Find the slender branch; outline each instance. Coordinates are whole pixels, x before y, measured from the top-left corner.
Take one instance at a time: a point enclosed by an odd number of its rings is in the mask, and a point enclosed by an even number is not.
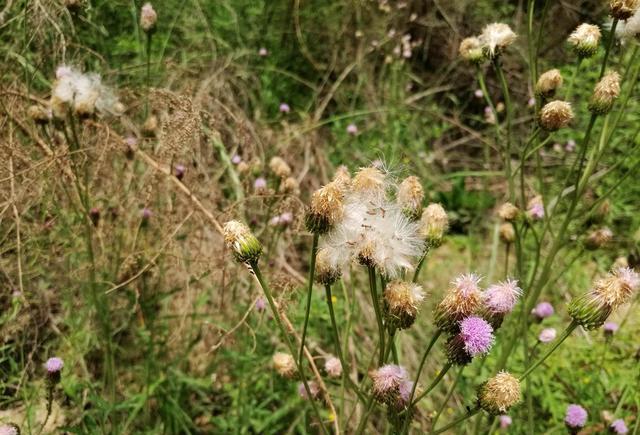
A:
[[[452,422],[441,428],[433,430],[429,433],[432,435],[436,435],[446,431],[456,426],[462,422],[472,417],[480,411],[480,407],[475,407],[469,410],[469,411]]]
[[[560,337],[557,338],[554,344],[550,346],[546,353],[537,361],[528,368],[520,377],[520,381],[526,379],[528,375],[532,372],[548,358],[569,336],[576,328],[577,328],[578,324],[574,319],[565,330]]]
[[[301,343],[298,355],[299,362],[302,362],[303,356],[303,349],[304,349],[307,331],[310,314],[314,279],[317,250],[319,235],[314,232],[310,257],[310,266],[308,282],[307,295],[305,314],[301,339]]]

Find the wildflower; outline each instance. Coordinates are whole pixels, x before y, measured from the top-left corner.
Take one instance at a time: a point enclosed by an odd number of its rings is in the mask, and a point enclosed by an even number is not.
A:
[[[572,433],[577,433],[577,430],[581,429],[585,424],[588,417],[588,413],[582,406],[575,404],[571,404],[567,407],[564,421],[566,425]]]
[[[259,177],[254,180],[254,192],[258,195],[263,195],[267,193],[268,192],[266,179],[263,177]]]
[[[531,97],[527,102],[527,106],[530,107],[534,107],[536,103],[536,102],[535,98]]]
[[[556,329],[552,328],[544,328],[540,333],[538,337],[538,340],[542,343],[547,343],[552,341],[556,338],[557,334],[557,333]]]
[[[250,263],[257,262],[262,252],[262,245],[247,226],[241,222],[232,220],[225,224],[223,229],[225,242],[228,247],[233,250],[234,256],[238,262],[245,263]]]
[[[545,212],[543,200],[541,196],[537,195],[530,200],[527,205],[527,213],[528,217],[532,220],[540,220],[545,217]]]
[[[542,97],[546,98],[550,98],[554,96],[557,90],[561,87],[563,83],[563,79],[561,74],[558,69],[552,69],[547,71],[540,76],[536,84],[535,89],[536,95]]]
[[[270,161],[269,166],[273,173],[279,178],[284,179],[291,175],[291,168],[281,157],[275,156]]]
[[[337,262],[336,256],[332,255],[333,253],[331,249],[326,247],[318,249],[316,256],[316,261],[315,280],[319,283],[326,285],[331,285],[337,281],[341,277],[342,273],[341,269]]]
[[[478,395],[478,402],[481,408],[492,415],[498,415],[505,412],[520,401],[521,395],[520,384],[519,380],[507,372],[502,371],[492,378],[491,378],[480,387]]]
[[[599,26],[583,23],[578,26],[573,33],[569,36],[568,41],[572,46],[579,58],[590,58],[597,52],[601,36],[601,32]]]
[[[403,367],[392,364],[385,365],[371,372],[370,375],[373,381],[373,386],[372,391],[375,398],[379,401],[385,403],[393,403],[399,394],[400,385],[407,380],[408,375],[406,371]]]
[[[510,223],[503,223],[499,228],[499,235],[502,241],[508,244],[513,243],[515,240],[516,236],[515,231],[512,224]]]
[[[546,302],[541,302],[535,306],[532,310],[532,314],[538,321],[542,321],[544,319],[553,315],[554,313],[554,308],[550,303]]]
[[[89,213],[89,217],[94,226],[97,226],[99,223],[101,215],[101,211],[98,207],[94,207],[90,209]]]
[[[316,399],[319,395],[320,389],[319,385],[314,381],[308,381],[307,383],[311,397],[312,399]],[[303,382],[298,383],[298,393],[301,398],[305,400],[309,400],[309,396]]]
[[[267,306],[267,300],[263,297],[261,296],[257,298],[255,304],[255,309],[259,312],[263,312],[266,310]]]
[[[507,203],[502,204],[498,210],[498,216],[502,219],[508,222],[512,222],[516,220],[520,213],[520,210],[516,206],[511,203],[507,202]]]
[[[345,192],[350,189],[352,180],[351,181],[351,176],[347,167],[342,165],[337,168],[334,176],[333,181]]]
[[[243,174],[244,174],[250,171],[250,165],[243,161],[240,161],[237,165],[237,169],[238,173]]]
[[[477,98],[482,98],[484,95],[483,91],[480,89],[476,89],[474,93],[474,96]]]
[[[630,18],[625,21],[619,21],[617,25],[615,30],[616,36],[623,43],[634,38],[637,38],[640,34],[640,8]]]
[[[569,305],[568,311],[573,320],[588,330],[595,329],[602,326],[612,312],[629,300],[637,289],[640,283],[640,278],[636,272],[628,268],[619,268],[602,279],[596,281],[593,289],[586,293],[574,298]]]
[[[563,101],[558,100],[547,103],[541,110],[539,116],[539,123],[542,128],[547,131],[556,131],[569,125],[574,118],[574,114],[570,103]]]
[[[504,316],[512,311],[519,298],[522,294],[522,290],[518,285],[518,280],[506,279],[508,280],[489,286],[482,295],[483,299],[483,315],[495,330],[501,325]]]
[[[31,105],[27,110],[27,115],[37,124],[42,125],[46,124],[50,122],[52,118],[52,110],[39,105]]]
[[[615,419],[617,420],[613,421],[609,427],[611,433],[612,433],[620,435],[626,434],[629,432],[627,427],[623,419]]]
[[[474,313],[479,306],[482,299],[482,295],[478,286],[480,279],[476,274],[470,274],[457,277],[452,283],[444,298],[436,308],[434,314],[436,326],[440,329],[451,333],[455,333],[459,332],[459,322]]]
[[[335,182],[331,182],[313,193],[310,206],[305,219],[306,227],[311,233],[324,234],[328,232],[332,227],[338,223],[343,216],[344,212],[343,208],[344,196],[344,192],[340,185]]]
[[[589,109],[593,114],[603,115],[609,112],[620,93],[620,75],[616,72],[610,72],[603,77],[596,85],[589,102]]]
[[[484,113],[485,121],[490,124],[495,124],[497,120],[495,114],[490,106],[486,106],[484,109]]]
[[[512,423],[512,418],[508,415],[500,415],[499,418],[500,429],[505,429],[509,427]]]
[[[236,154],[231,158],[231,162],[236,165],[238,165],[241,161],[242,163],[242,157],[237,154]]]
[[[344,188],[335,181],[330,183],[341,200],[340,219],[323,241],[322,246],[331,248],[339,265],[344,265],[351,260],[357,260],[364,265],[377,268],[381,273],[392,279],[398,276],[400,272],[413,269],[413,260],[423,252],[424,244],[418,233],[419,224],[409,221],[397,204],[390,202],[386,195],[387,187],[391,185],[382,172],[375,168],[365,168],[357,173],[352,182],[353,190],[345,193]]]
[[[60,380],[61,376],[61,372],[64,365],[63,359],[56,357],[50,357],[45,363],[45,368],[47,372],[47,377],[48,381],[52,384],[57,384]]]
[[[618,324],[614,322],[605,322],[603,326],[604,334],[606,337],[610,337],[614,334],[616,333],[619,328]]]
[[[480,317],[475,316],[471,316],[462,320],[459,324],[460,332],[456,335],[450,337],[446,344],[446,350],[447,356],[451,362],[460,365],[468,364],[475,356],[487,354],[493,345],[494,340],[493,329],[489,323]]]
[[[387,322],[394,327],[400,329],[404,329],[408,328],[414,323],[418,310],[419,305],[421,304],[425,297],[423,290],[419,285],[409,282],[396,280],[389,283],[384,292],[385,311],[387,315]]]
[[[517,36],[507,24],[499,23],[494,23],[486,26],[479,38],[482,45],[482,49],[485,56],[490,60],[492,60],[498,56],[509,46],[516,40]]]
[[[594,250],[603,247],[611,242],[613,238],[613,232],[609,228],[605,227],[593,231],[588,235],[584,245],[588,248],[586,249]]]
[[[420,221],[420,226],[419,231],[429,247],[438,247],[442,242],[444,235],[448,229],[449,223],[447,213],[441,205],[436,203],[430,203],[423,211]]]
[[[53,115],[63,120],[71,107],[77,116],[91,116],[97,111],[100,113],[116,115],[122,112],[123,108],[110,89],[102,84],[100,76],[96,74],[84,74],[72,67],[62,66],[55,71],[57,78],[53,85],[50,103]]]
[[[635,12],[640,8],[640,0],[610,0],[610,15],[615,19],[622,20],[626,20],[632,17]]]
[[[286,103],[281,103],[279,107],[279,111],[282,113],[287,114],[290,112],[290,106]]]
[[[291,378],[295,375],[296,371],[296,365],[293,357],[287,353],[277,352],[273,355],[272,360],[274,368],[279,375],[286,378]]]
[[[157,14],[153,7],[150,3],[146,3],[141,7],[140,22],[140,26],[144,32],[149,34],[155,31],[157,19]]]
[[[568,152],[572,152],[575,150],[576,144],[575,140],[571,139],[569,140],[568,140],[565,146],[565,151]]]
[[[157,116],[150,114],[146,119],[142,126],[142,132],[147,136],[156,136],[158,131],[159,123]]]
[[[0,425],[0,435],[20,435],[20,431],[18,426],[14,424],[2,424],[4,425]]]
[[[346,128],[346,132],[349,134],[354,136],[358,134],[358,128],[356,124],[352,123],[350,123]]]
[[[409,405],[409,401],[411,397],[411,393],[413,389],[414,382],[409,380],[405,380],[400,384],[398,394],[398,402],[399,408],[404,409]]]
[[[341,363],[339,359],[333,356],[327,358],[324,366],[325,370],[330,377],[336,378],[341,376],[343,368]]]
[[[424,196],[424,191],[418,177],[414,176],[409,176],[402,181],[397,192],[397,202],[409,219],[414,220],[419,220],[422,209],[422,203]]]
[[[474,64],[479,64],[484,60],[484,56],[482,48],[482,44],[481,40],[477,37],[468,37],[463,40],[460,45],[459,49],[459,53],[462,58]]]
[[[141,212],[141,225],[146,226],[149,222],[153,214],[153,213],[150,208],[144,207]]]
[[[261,47],[258,51],[258,55],[262,57],[264,57],[268,56],[268,51],[265,47]]]
[[[175,171],[174,173],[176,178],[181,181],[183,179],[186,172],[186,168],[185,166],[181,164],[177,164],[175,167]]]

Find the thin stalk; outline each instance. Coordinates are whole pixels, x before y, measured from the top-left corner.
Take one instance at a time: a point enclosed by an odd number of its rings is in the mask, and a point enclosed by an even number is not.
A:
[[[418,402],[427,396],[439,383],[452,366],[452,362],[447,362],[440,372],[437,376],[427,388],[427,389],[423,392],[413,401],[411,406],[415,406]]]
[[[385,332],[383,324],[382,314],[380,306],[379,300],[377,292],[377,283],[376,279],[375,268],[371,267],[368,267],[369,277],[370,291],[373,305],[376,317],[378,327],[379,339],[379,355],[378,366],[382,366],[384,364],[385,344]]]
[[[513,109],[507,82],[502,69],[499,59],[496,58],[493,62],[494,67],[500,81],[504,99],[505,100],[506,118],[506,135],[505,158],[505,167],[506,173],[505,175],[508,181],[509,187],[509,197],[511,202],[514,203],[515,194],[515,190],[511,166],[511,147],[512,123]]]
[[[147,32],[146,35],[146,85],[145,108],[145,119],[149,114],[149,104],[150,82],[151,46],[152,38],[152,32]]]
[[[463,372],[466,366],[461,366],[458,371],[454,381],[447,393],[432,422],[432,427],[435,427],[439,419],[447,404],[454,392],[457,385],[462,377]]]
[[[616,38],[615,35],[615,31],[619,20],[615,17],[611,26],[609,43],[606,48],[605,54],[601,68],[599,78],[600,80],[604,76],[608,61],[610,53]]]
[[[583,59],[582,57],[578,57],[575,67],[572,74],[565,98],[566,101],[570,101],[570,100],[572,96],[574,87]]]
[[[315,267],[317,250],[319,235],[315,232],[313,235],[312,247],[310,257],[310,267],[308,281],[307,296],[305,314],[301,339],[301,343],[298,355],[298,359],[300,363],[302,362],[308,325],[310,314],[315,272]]]
[[[442,330],[438,329],[431,339],[427,346],[419,364],[416,376],[411,393],[409,398],[408,403],[413,403],[413,400],[420,376],[425,363],[428,356],[431,350],[439,338],[442,333]]]
[[[546,353],[526,370],[520,377],[520,381],[524,380],[530,374],[550,356],[569,336],[577,327],[578,323],[574,319],[569,325],[561,335],[562,336],[558,337],[552,346],[550,346]]]
[[[331,285],[325,285],[326,296],[332,327],[334,346],[342,367],[342,373],[343,383],[348,384],[364,403],[365,399],[357,386],[352,382],[348,375],[349,371],[349,367],[346,360],[344,358],[340,341],[340,336],[337,325],[332,299]]]
[[[425,250],[419,261],[414,273],[412,281],[414,283],[416,283],[419,277],[420,272],[423,266],[427,256],[429,252],[429,248],[425,248]]]
[[[281,319],[280,314],[274,300],[271,292],[263,277],[259,267],[257,261],[253,261],[249,265],[253,271],[268,301],[274,317],[282,335],[284,336],[285,342],[291,354],[294,355],[296,349]],[[296,363],[297,372],[302,383],[309,398],[313,398],[311,392],[304,374],[302,365],[299,361],[294,359]],[[310,402],[324,434],[329,435],[329,432],[324,423],[314,400],[312,399],[308,401]]]
[[[441,428],[432,430],[430,433],[432,435],[436,435],[446,431],[456,426],[461,423],[477,414],[480,410],[480,408],[476,406],[463,415],[458,418],[452,422]]]

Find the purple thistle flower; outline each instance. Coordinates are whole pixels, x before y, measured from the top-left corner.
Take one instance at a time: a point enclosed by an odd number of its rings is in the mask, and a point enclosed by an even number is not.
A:
[[[617,420],[613,421],[611,425],[609,426],[611,431],[616,434],[626,434],[628,433],[628,429],[623,419],[615,419]]]
[[[414,386],[414,382],[409,380],[405,380],[400,384],[398,392],[399,392],[399,398],[403,405],[408,405],[413,387]]]
[[[242,158],[237,154],[236,154],[232,157],[231,161],[232,163],[237,165],[238,164],[242,161]]]
[[[58,357],[52,357],[47,360],[45,364],[45,368],[49,374],[58,373],[63,369],[64,363],[62,359]]]
[[[547,343],[552,341],[556,338],[557,332],[554,328],[544,328],[540,333],[538,337],[538,340],[542,343]]]
[[[124,141],[129,147],[133,148],[138,144],[138,140],[136,137],[132,136],[129,136],[125,138]]]
[[[312,398],[316,398],[318,395],[320,391],[320,389],[318,385],[315,381],[308,381],[307,384],[309,388]],[[301,381],[298,385],[298,393],[300,397],[306,400],[309,398],[305,387],[303,383]]]
[[[408,375],[405,369],[399,365],[389,364],[381,367],[372,373],[373,385],[374,393],[379,396],[383,396],[398,389],[403,382],[407,379]]]
[[[263,190],[267,188],[267,182],[265,178],[263,177],[258,177],[254,182],[254,189],[257,190]]]
[[[473,357],[482,354],[488,353],[493,344],[494,340],[493,329],[489,323],[480,317],[474,316],[463,319],[460,323],[460,336],[464,343],[465,352]]]
[[[499,418],[500,423],[500,427],[501,429],[505,429],[509,427],[512,423],[512,418],[508,415],[500,415]]]
[[[532,204],[530,208],[529,207],[528,212],[532,219],[539,220],[543,218],[545,214],[544,206],[541,202],[537,202],[533,204]]]
[[[581,406],[576,404],[570,404],[567,408],[565,417],[564,421],[569,428],[575,428],[573,429],[581,428],[585,425],[588,415],[587,411]]]
[[[279,107],[279,111],[282,113],[286,113],[285,114],[290,112],[290,106],[286,103],[281,103]]]
[[[518,286],[518,281],[516,280],[507,279],[505,282],[501,282],[490,286],[483,294],[484,302],[489,311],[494,314],[505,314],[511,312],[523,291]]]
[[[346,131],[347,133],[351,135],[356,135],[358,132],[358,128],[356,124],[352,123],[351,123],[347,126]]]
[[[613,322],[607,322],[603,325],[603,329],[606,335],[613,335],[619,329],[619,325],[617,323]]]
[[[530,98],[527,102],[528,107],[534,107],[536,103],[536,102],[535,98],[531,97],[533,98]]]
[[[150,209],[145,207],[142,211],[141,213],[142,217],[142,220],[145,222],[149,220],[152,216],[153,213],[152,212]]]
[[[260,312],[262,312],[266,310],[267,306],[267,300],[263,297],[262,296],[258,298],[255,303],[255,309]]]
[[[182,180],[182,179],[184,176],[186,171],[186,167],[185,166],[181,164],[177,164],[175,168],[175,175],[178,180]]]
[[[19,432],[15,425],[7,424],[8,425],[3,424],[4,425],[0,425],[0,435],[19,435]]]
[[[568,140],[565,146],[565,151],[568,152],[572,152],[574,151],[576,147],[576,143],[575,140],[571,139],[569,140]]]
[[[547,318],[554,314],[554,308],[550,303],[546,302],[541,302],[532,310],[532,314],[540,320]]]

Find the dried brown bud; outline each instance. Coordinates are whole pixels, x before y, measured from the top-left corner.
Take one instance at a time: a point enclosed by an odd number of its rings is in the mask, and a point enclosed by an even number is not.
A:
[[[547,131],[555,131],[560,129],[569,125],[574,118],[574,114],[570,103],[563,101],[556,100],[548,103],[541,109],[539,117],[539,123],[542,128]]]
[[[561,87],[563,83],[563,79],[561,74],[558,69],[553,69],[548,71],[547,71],[540,76],[537,82],[535,87],[535,91],[536,95],[542,97],[546,98],[550,98],[554,96],[557,90]]]

